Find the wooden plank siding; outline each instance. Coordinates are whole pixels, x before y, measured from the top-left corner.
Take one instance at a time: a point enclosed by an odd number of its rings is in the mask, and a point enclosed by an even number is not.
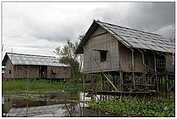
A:
[[[119,57],[118,48],[118,44],[117,40],[114,39],[111,35],[112,34],[107,33],[105,30],[100,27],[90,36],[90,38],[86,44],[85,43],[84,52],[84,67],[83,72],[87,73],[100,72],[103,70],[106,71],[118,71],[119,67]],[[95,50],[106,50],[107,52],[107,56],[106,61],[102,62],[100,60],[100,52]]]
[[[120,70],[124,72],[132,72],[132,61],[131,63],[132,59],[131,50],[125,47],[123,44],[119,43],[119,48],[120,58],[119,56],[120,60],[120,63],[119,61],[120,65]]]
[[[5,66],[5,72],[4,77],[9,78],[13,78],[14,74],[14,67],[10,59],[9,58],[8,56],[6,60],[6,66],[5,64],[6,68]],[[11,73],[10,74],[10,72],[11,72]]]
[[[169,72],[175,72],[175,56],[171,54],[167,55],[165,55],[166,63],[166,70]]]
[[[39,66],[33,66],[35,65],[31,66],[26,65],[28,66],[24,65],[15,65],[14,68],[14,78],[39,78]]]
[[[57,78],[64,79],[72,77],[71,76],[71,68],[69,67],[60,67],[48,66],[47,69],[47,78],[50,78],[48,79],[53,78]]]
[[[154,72],[154,60],[153,60],[154,58],[152,53],[148,52],[143,52],[144,55],[145,65],[143,64],[143,60],[141,52],[135,49],[134,50],[134,63],[135,67],[134,72],[145,72],[149,70],[149,71]],[[133,70],[132,66],[132,62],[130,61],[132,61],[131,50],[125,47],[123,44],[119,43],[119,47],[120,59],[120,70],[124,72],[132,72]]]

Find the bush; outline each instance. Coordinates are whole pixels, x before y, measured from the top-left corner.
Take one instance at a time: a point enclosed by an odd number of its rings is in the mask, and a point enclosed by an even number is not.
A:
[[[89,102],[90,106],[95,110],[98,110],[104,113],[106,113],[118,116],[133,116],[140,117],[138,116],[153,117],[151,116],[160,117],[174,117],[175,115],[175,107],[174,102],[169,101],[167,100],[159,102],[151,100],[152,101],[146,101],[140,100],[136,98],[128,97],[130,98],[124,98],[120,100],[110,101],[97,101],[99,102],[93,101]]]

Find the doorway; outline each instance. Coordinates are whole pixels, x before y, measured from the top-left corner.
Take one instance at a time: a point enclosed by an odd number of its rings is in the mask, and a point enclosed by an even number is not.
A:
[[[39,69],[39,74],[41,79],[47,79],[47,66],[40,66]]]

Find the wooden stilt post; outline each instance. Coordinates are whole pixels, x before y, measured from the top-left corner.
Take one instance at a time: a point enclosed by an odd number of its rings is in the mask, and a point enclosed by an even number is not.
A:
[[[168,77],[167,73],[165,78],[166,82],[166,97],[168,97]]]
[[[103,91],[103,83],[102,74],[100,74],[101,78],[101,91]],[[100,96],[100,100],[102,101],[102,93]]]
[[[92,97],[91,97],[93,100],[93,96],[95,92],[94,91],[94,78],[92,73],[91,75],[91,85]]]
[[[83,102],[82,113],[82,117],[84,115],[85,105],[85,78],[83,74],[82,78],[83,82],[83,93],[84,93],[83,98],[84,104]]]
[[[161,80],[162,82],[161,76],[158,76],[158,88],[157,86],[159,93],[162,88],[161,87]]]
[[[102,79],[103,85],[102,89],[105,90],[105,83],[104,85],[105,81],[104,83],[104,78],[102,74],[101,73],[101,77]]]
[[[121,71],[119,72],[120,76],[120,78],[121,84],[120,82],[121,90],[122,92],[123,90],[123,72]],[[120,100],[122,99],[122,95],[121,93]]]
[[[159,83],[156,82],[160,82],[158,81],[159,79],[157,77],[157,69],[156,65],[157,67],[156,60],[156,55],[154,53],[154,64],[155,76],[156,83],[157,89],[158,92],[159,90]]]
[[[135,68],[134,61],[134,51],[135,50],[131,49],[132,53],[132,71],[133,83],[133,87],[135,90],[135,76],[134,72]]]
[[[102,82],[103,78],[102,80],[102,74],[100,74],[101,78],[101,91],[103,91],[103,80]]]
[[[123,91],[123,73],[124,72],[120,71],[120,75],[121,85],[121,91]]]

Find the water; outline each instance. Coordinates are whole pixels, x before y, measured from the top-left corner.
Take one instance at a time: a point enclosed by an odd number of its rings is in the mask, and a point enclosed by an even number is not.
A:
[[[87,97],[86,95],[88,95],[81,92],[60,92],[58,93],[38,94],[31,94],[25,95],[27,94],[9,95],[4,95],[3,100],[4,101],[3,106],[3,116],[18,117],[65,117],[70,117],[70,116],[74,117],[85,116],[85,117],[92,116],[105,116],[99,112],[93,111],[95,110],[90,109],[89,105],[84,102],[86,101],[90,101],[91,99],[91,97]]]

